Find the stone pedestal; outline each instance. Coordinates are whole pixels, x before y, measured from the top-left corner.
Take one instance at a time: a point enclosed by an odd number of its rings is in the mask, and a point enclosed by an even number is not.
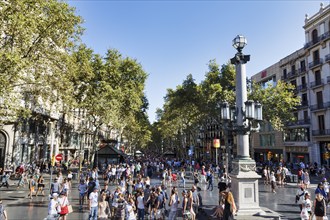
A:
[[[237,159],[233,161],[233,169],[230,174],[232,185],[231,190],[233,193],[237,208],[238,209],[237,214],[239,216],[261,215],[265,213],[262,210],[259,205],[259,200],[258,179],[262,177],[255,172],[256,168],[256,164],[254,160],[250,159]]]

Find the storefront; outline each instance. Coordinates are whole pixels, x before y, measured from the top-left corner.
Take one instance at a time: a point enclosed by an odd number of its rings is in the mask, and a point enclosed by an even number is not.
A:
[[[268,161],[279,162],[283,160],[283,150],[281,149],[261,149],[255,148],[254,151],[254,158],[256,162],[264,163],[264,162]]]
[[[323,165],[327,165],[329,168],[330,162],[330,142],[322,141],[324,142],[320,142],[320,150],[321,164]]]
[[[287,161],[291,162],[292,163],[297,163],[304,162],[305,164],[310,162],[309,154],[307,146],[286,146],[285,149]]]

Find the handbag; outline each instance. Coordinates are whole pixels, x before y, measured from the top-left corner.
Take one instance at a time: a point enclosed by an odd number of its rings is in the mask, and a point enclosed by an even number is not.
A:
[[[60,214],[63,215],[68,214],[69,213],[68,206],[69,205],[65,205],[64,207],[65,200],[67,199],[66,196],[62,203],[61,208]]]
[[[73,211],[72,205],[68,205],[67,208],[68,206],[68,213],[72,213]]]
[[[303,208],[300,215],[301,219],[306,220],[310,219],[309,218],[308,212],[306,208]]]

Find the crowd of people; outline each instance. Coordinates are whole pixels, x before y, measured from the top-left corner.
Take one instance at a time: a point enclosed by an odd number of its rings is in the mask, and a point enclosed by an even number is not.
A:
[[[204,162],[197,162],[190,164],[183,160],[152,160],[148,158],[144,160],[133,160],[115,164],[101,164],[97,167],[83,169],[77,177],[79,183],[77,187],[72,187],[73,173],[68,169],[56,169],[56,176],[51,183],[49,192],[50,198],[48,206],[48,219],[57,219],[66,220],[68,215],[73,211],[69,198],[73,190],[78,190],[79,196],[79,207],[75,207],[76,211],[88,211],[90,220],[103,219],[128,220],[153,219],[151,220],[175,219],[179,216],[184,218],[193,220],[197,219],[202,206],[201,187],[205,190],[213,191],[215,179],[219,179],[219,202],[211,216],[218,219],[232,220],[237,210],[231,188],[230,176],[225,173],[223,167],[217,166]],[[310,166],[299,167],[297,174],[299,187],[296,197],[300,208],[302,220],[311,220],[313,215],[318,219],[326,215],[326,211],[330,197],[329,190],[329,185],[325,177],[319,185],[315,192],[315,198],[312,203],[309,186],[311,175],[323,175],[322,172],[310,174]],[[34,197],[48,195],[48,191],[45,192],[44,176],[37,165],[32,169],[24,169],[24,164],[15,169],[16,188],[28,188],[28,197],[31,201]],[[262,170],[264,184],[270,186],[271,192],[276,193],[277,189],[283,187],[290,181],[291,169],[284,165],[279,164],[275,166],[265,165]],[[1,186],[8,187],[9,174],[2,171]],[[186,182],[187,172],[193,180],[192,187],[187,188]]]
[[[103,165],[104,169],[101,171],[96,167],[80,172],[78,189],[79,193],[79,211],[89,209],[89,220],[104,219],[127,220],[138,220],[149,219],[153,220],[176,219],[180,216],[186,219],[196,220],[202,204],[202,198],[199,192],[202,185],[208,190],[213,191],[214,178],[219,170],[209,165],[201,165],[197,164],[192,168],[193,172],[194,183],[191,188],[186,188],[186,171],[191,169],[182,162],[180,166],[168,163],[156,162],[135,161],[127,163]],[[63,206],[69,206],[68,195],[71,190],[70,184],[66,187],[69,178],[63,178],[60,171],[51,186],[51,192],[52,197],[49,203],[48,219],[54,219],[59,218],[65,220],[69,212],[62,212]],[[222,198],[220,207],[225,211],[220,213],[224,220],[233,219],[234,211],[229,208],[228,204],[232,204],[236,207],[231,193],[226,183],[226,189],[221,192]],[[213,216],[217,218],[219,214]]]

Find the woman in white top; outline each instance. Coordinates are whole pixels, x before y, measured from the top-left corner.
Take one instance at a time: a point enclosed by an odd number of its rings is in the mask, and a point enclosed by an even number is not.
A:
[[[61,213],[60,211],[61,220],[66,220],[66,216],[70,213],[63,213],[64,208],[65,209],[67,210],[67,206],[69,205],[69,202],[67,194],[68,193],[62,192],[61,191],[60,198],[58,198],[58,202],[61,207]]]
[[[104,193],[102,193],[101,197],[101,201],[99,203],[99,211],[98,216],[99,220],[104,220],[108,219],[108,215],[106,213],[107,208],[109,210],[110,210],[109,205],[109,204],[106,200],[106,194]]]
[[[136,216],[134,212],[135,208],[136,210],[133,199],[131,197],[128,201],[128,204],[126,206],[128,214],[128,218],[125,219],[130,220],[136,220]]]
[[[138,196],[136,201],[137,205],[137,214],[138,220],[144,220],[145,211],[144,198],[144,193],[141,189],[139,193],[138,191]]]
[[[307,191],[304,196],[304,199],[302,203],[302,207],[301,218],[303,220],[309,220],[311,217],[312,213],[311,208],[312,204],[310,199],[310,195]]]
[[[145,185],[150,185],[150,179],[148,175],[145,180]]]
[[[67,179],[66,178],[63,180],[62,187],[61,191],[67,193],[68,196],[69,190],[69,183]]]
[[[168,218],[170,220],[175,220],[177,217],[177,213],[178,207],[179,201],[180,203],[176,187],[173,187],[172,192],[171,190],[171,195],[169,203],[170,209],[169,215]]]
[[[62,213],[63,209],[63,207],[65,207],[69,205],[69,203],[67,195],[65,192],[61,192],[59,199],[58,197],[58,202],[61,207],[61,211],[60,216],[61,216],[61,220],[66,220],[66,215],[67,217],[68,213]]]
[[[57,193],[53,193],[48,205],[48,215],[54,218],[55,217],[58,215],[58,210],[60,210],[60,205],[58,201],[58,195]]]
[[[310,184],[310,178],[309,174],[307,170],[305,170],[303,176],[304,174],[303,184],[304,182],[305,188],[306,190]]]

